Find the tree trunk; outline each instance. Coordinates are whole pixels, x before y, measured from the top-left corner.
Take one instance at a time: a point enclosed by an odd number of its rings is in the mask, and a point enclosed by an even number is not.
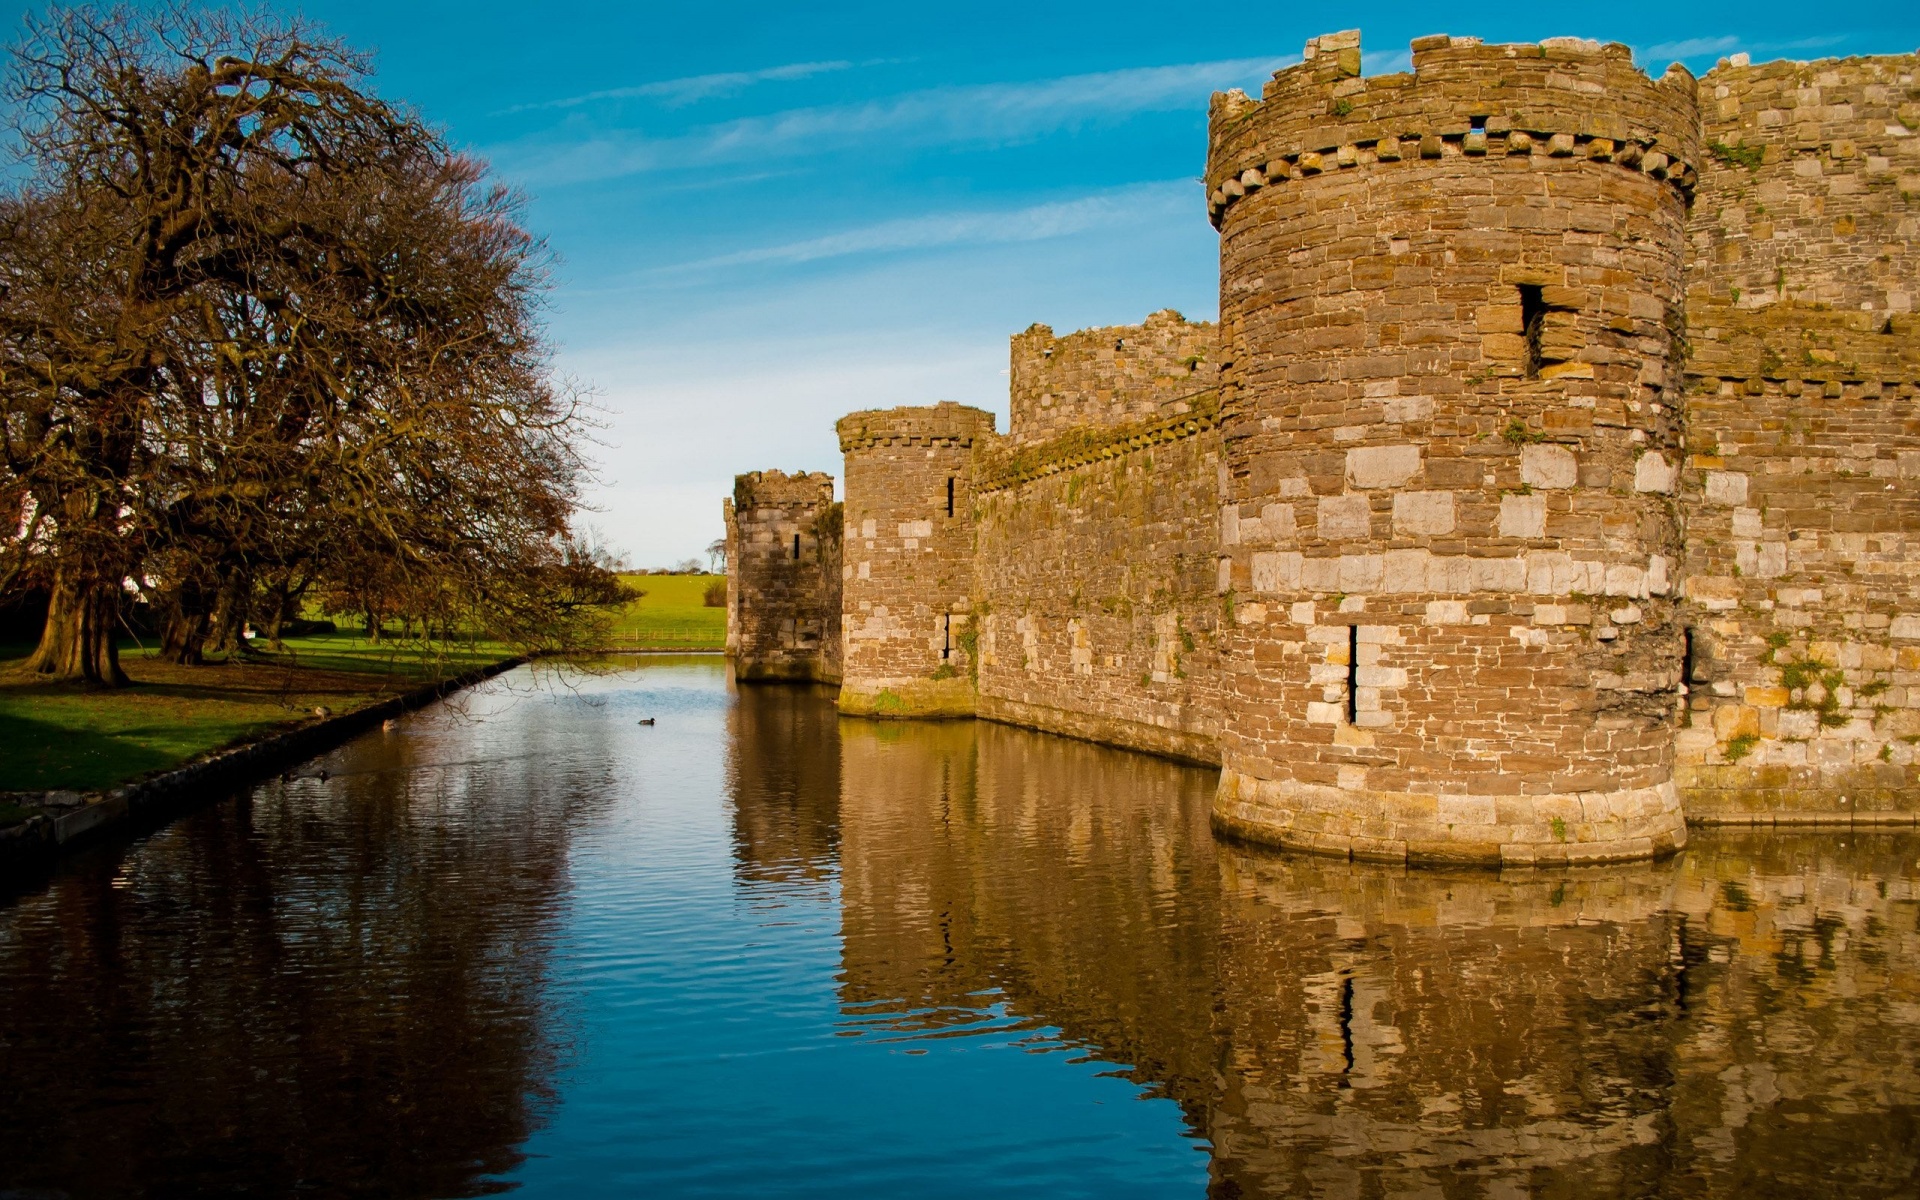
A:
[[[206,607],[203,589],[190,578],[175,589],[168,602],[160,652],[161,660],[186,665],[200,665],[204,662],[203,645],[207,635]]]
[[[125,686],[130,682],[118,663],[116,636],[121,594],[116,581],[87,577],[65,562],[56,566],[47,617],[40,643],[26,664],[29,670],[54,679],[83,681],[109,687]]]
[[[243,631],[249,615],[247,602],[250,597],[252,586],[251,576],[235,571],[222,582],[206,642],[206,649],[212,652],[223,653],[230,662],[245,649]]]
[[[204,661],[203,647],[207,634],[207,624],[204,614],[177,608],[168,615],[163,634],[160,656],[162,660],[187,665],[201,665]]]
[[[266,632],[270,650],[277,652],[285,650],[283,639],[286,627],[299,619],[302,598],[308,586],[308,581],[297,580],[294,572],[288,570],[266,588]]]

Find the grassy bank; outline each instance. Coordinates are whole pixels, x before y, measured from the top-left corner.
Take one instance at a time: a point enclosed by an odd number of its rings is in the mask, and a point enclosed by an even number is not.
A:
[[[609,648],[723,650],[726,627],[725,607],[707,607],[704,603],[705,589],[716,583],[724,585],[724,576],[711,575],[624,575],[622,581],[647,593],[641,599],[627,606],[614,620],[609,637]]]
[[[285,651],[254,654],[239,662],[188,667],[160,662],[130,642],[122,645],[122,664],[135,686],[109,691],[43,681],[18,669],[30,646],[0,647],[0,791],[100,790],[180,764],[210,750],[250,740],[310,718],[317,706],[341,714],[511,656],[507,647],[492,644],[429,650],[407,643],[370,644],[349,630],[339,633],[287,639]],[[705,589],[723,576],[627,576],[645,595],[616,614],[610,630],[608,648],[718,650],[725,645],[725,609],[704,605]]]
[[[30,647],[0,648],[0,791],[97,790],[180,764],[200,754],[306,720],[319,705],[340,714],[510,656],[506,647],[484,644],[441,652],[392,643],[372,645],[349,633],[287,639],[285,652],[263,654],[238,663],[186,667],[160,662],[130,644],[122,646],[123,665],[135,686],[109,691],[42,681],[18,669]]]

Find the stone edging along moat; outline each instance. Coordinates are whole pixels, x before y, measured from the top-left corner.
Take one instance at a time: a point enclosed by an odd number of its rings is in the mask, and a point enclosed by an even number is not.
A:
[[[291,730],[213,752],[181,766],[101,793],[64,793],[79,800],[59,815],[44,813],[0,832],[0,888],[31,867],[44,865],[71,847],[138,821],[157,819],[290,765],[310,759],[395,716],[403,714],[530,661],[518,655],[353,711],[309,722]]]

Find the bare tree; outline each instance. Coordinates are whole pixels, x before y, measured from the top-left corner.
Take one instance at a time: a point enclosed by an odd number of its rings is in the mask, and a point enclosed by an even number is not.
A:
[[[305,25],[172,8],[155,14],[73,8],[31,25],[8,84],[25,178],[0,203],[0,493],[23,497],[3,568],[43,573],[53,601],[32,668],[54,676],[120,683],[113,633],[127,580],[152,591],[168,615],[167,652],[190,662],[207,646],[231,648],[258,605],[283,618],[298,594],[326,579],[443,622],[480,620],[527,640],[562,637],[590,592],[568,530],[582,468],[574,442],[582,417],[576,396],[554,388],[538,318],[548,253],[520,224],[520,202],[411,115],[366,91],[363,59]],[[543,602],[541,586],[559,580],[571,591]]]

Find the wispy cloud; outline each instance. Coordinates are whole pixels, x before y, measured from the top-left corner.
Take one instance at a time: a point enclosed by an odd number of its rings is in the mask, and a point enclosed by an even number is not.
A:
[[[1772,52],[1830,48],[1848,40],[1844,35],[1820,35],[1787,42],[1758,44],[1754,49],[1764,52]]]
[[[1662,43],[1646,47],[1641,51],[1639,56],[1646,59],[1661,59],[1676,60],[1701,57],[1712,54],[1722,54],[1738,50],[1743,44],[1742,39],[1735,35],[1725,35],[1716,37],[1697,37]]]
[[[1046,203],[1009,210],[963,211],[892,220],[812,238],[745,250],[658,268],[651,274],[673,276],[753,265],[798,264],[857,255],[955,247],[1033,242],[1163,218],[1185,209],[1199,211],[1199,192],[1193,180],[1169,180],[1126,186],[1071,200]]]
[[[857,64],[844,60],[795,63],[749,71],[721,72],[659,81],[512,106],[500,111],[510,113],[549,109],[567,109],[600,102],[630,99],[653,99],[673,107],[737,93],[757,83],[800,80],[819,75],[852,69]]]
[[[890,151],[911,146],[1009,143],[1145,112],[1195,106],[1210,92],[1269,73],[1293,59],[1251,58],[1110,71],[1024,82],[941,87],[858,103],[800,108],[703,127],[677,137],[652,138],[625,130],[600,133],[556,147],[551,132],[494,150],[494,160],[511,172],[548,184],[582,182],[650,171],[749,162],[835,151],[884,138]]]
[[[1694,37],[1637,48],[1635,57],[1645,65],[1654,66],[1662,62],[1693,59],[1724,55],[1743,50],[1753,54],[1778,54],[1831,47],[1847,40],[1841,35],[1824,35],[1783,42],[1750,42],[1738,35],[1727,35]]]
[[[1370,75],[1408,71],[1412,70],[1412,57],[1410,49],[1365,52],[1362,56],[1363,74]]]

